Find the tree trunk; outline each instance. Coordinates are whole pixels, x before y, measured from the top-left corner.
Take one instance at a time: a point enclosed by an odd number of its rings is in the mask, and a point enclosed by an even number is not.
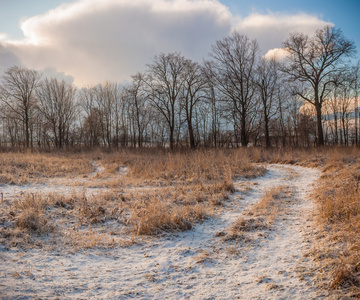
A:
[[[269,131],[269,121],[267,116],[265,112],[264,116],[265,130],[265,136],[266,148],[269,148],[271,145]]]
[[[318,132],[317,146],[323,146],[324,144],[324,139],[322,123],[322,117],[321,106],[318,102],[315,106],[317,115],[317,134]]]
[[[191,149],[192,149],[196,148],[195,141],[195,139],[193,129],[192,123],[190,119],[188,119],[188,130],[189,134],[190,144]]]
[[[248,141],[246,129],[246,123],[245,118],[246,117],[242,116],[241,123],[240,136],[241,134],[241,143],[242,147],[247,147],[248,143]]]
[[[174,129],[172,128],[170,128],[170,149],[174,149]]]

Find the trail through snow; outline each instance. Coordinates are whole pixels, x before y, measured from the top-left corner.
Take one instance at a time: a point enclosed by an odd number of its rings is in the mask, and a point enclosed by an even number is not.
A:
[[[38,297],[44,298],[83,299],[122,299],[126,298],[159,299],[309,299],[318,299],[323,297],[314,284],[313,263],[305,254],[312,246],[311,228],[315,226],[312,217],[314,204],[308,195],[320,173],[319,170],[287,165],[267,165],[268,172],[263,177],[244,181],[240,180],[234,184],[237,190],[226,202],[222,214],[196,225],[192,230],[175,234],[165,234],[160,237],[144,238],[139,244],[128,247],[102,251],[95,249],[66,254],[60,251],[49,252],[31,249],[25,252],[0,250],[0,294],[4,299],[19,297],[23,299]],[[247,242],[241,240],[229,243],[224,241],[217,233],[225,230],[253,204],[259,201],[267,189],[281,185],[289,186],[293,192],[293,198],[285,204],[284,211],[273,225],[271,230],[259,233],[259,238],[254,241]],[[30,268],[32,276],[12,277],[15,271],[19,273]]]

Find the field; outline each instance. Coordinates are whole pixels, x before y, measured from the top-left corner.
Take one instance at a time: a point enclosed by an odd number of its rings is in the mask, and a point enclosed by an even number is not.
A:
[[[2,299],[118,299],[131,298],[260,299],[335,299],[360,296],[360,150],[353,148],[313,149],[307,150],[265,150],[260,148],[215,150],[173,151],[154,149],[129,149],[110,152],[98,151],[40,153],[6,152],[0,154],[0,295]]]

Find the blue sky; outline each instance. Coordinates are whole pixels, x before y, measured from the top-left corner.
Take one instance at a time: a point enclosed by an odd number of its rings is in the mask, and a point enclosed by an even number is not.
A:
[[[27,67],[74,78],[77,84],[94,83],[102,79],[117,80],[125,80],[145,66],[154,55],[160,52],[179,51],[193,59],[200,60],[206,56],[214,42],[234,29],[257,39],[264,53],[272,49],[280,48],[288,33],[295,30],[307,33],[330,23],[341,29],[346,37],[354,41],[360,53],[359,15],[360,11],[360,0],[304,0],[300,1],[266,0],[247,1],[241,0],[94,0],[71,1],[50,0],[0,0],[0,71],[12,63],[20,63]],[[63,3],[69,3],[64,9],[56,8]],[[164,5],[170,2],[177,5]],[[24,33],[20,27],[23,22]],[[54,8],[53,14],[48,12]]]

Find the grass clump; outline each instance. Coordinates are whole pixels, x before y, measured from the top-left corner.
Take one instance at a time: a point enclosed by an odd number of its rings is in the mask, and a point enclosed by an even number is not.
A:
[[[136,205],[131,208],[130,217],[127,222],[131,224],[135,232],[139,235],[145,234],[146,235],[151,235],[158,234],[164,231],[180,231],[187,230],[192,228],[192,224],[189,218],[192,210],[182,206],[176,205],[172,205],[168,203],[164,203],[163,199],[156,198],[140,205]]]
[[[140,194],[137,193],[135,200],[131,202],[129,210],[129,217],[127,220],[127,224],[131,226],[133,232],[139,235],[155,235],[163,232],[184,231],[192,228],[194,222],[199,221],[211,215],[212,211],[211,207],[198,198],[193,193],[189,198],[185,197],[184,190],[179,191],[179,188],[173,189],[169,189],[162,190],[157,189]],[[133,194],[130,198],[134,198]],[[181,200],[181,193],[183,197]]]
[[[23,198],[18,201],[14,203],[13,209],[10,214],[14,217],[16,221],[16,225],[19,229],[23,229],[40,233],[44,233],[49,232],[54,228],[51,223],[46,214],[46,209],[50,203],[44,198],[38,194],[23,194]]]

